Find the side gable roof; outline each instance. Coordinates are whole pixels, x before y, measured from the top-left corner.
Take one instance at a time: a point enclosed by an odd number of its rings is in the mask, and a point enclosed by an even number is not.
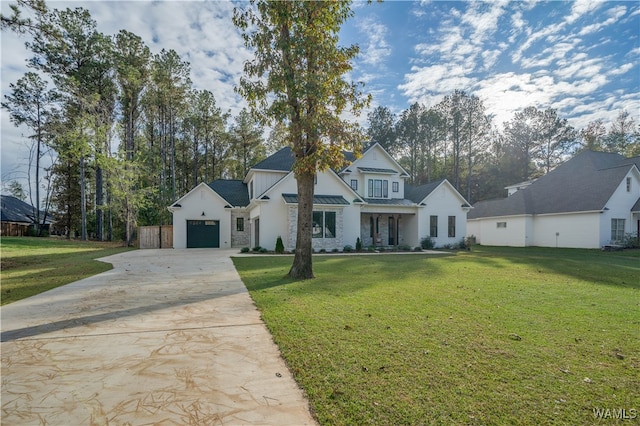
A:
[[[212,189],[233,207],[245,207],[250,203],[247,185],[241,180],[231,180],[217,179],[207,185]]]
[[[602,210],[624,177],[635,163],[632,159],[627,159],[618,154],[589,151],[584,151],[556,168],[540,178],[527,187],[504,199],[487,201],[476,203],[473,211],[469,213],[469,219],[508,215],[564,213]]]
[[[421,203],[434,191],[443,184],[448,186],[460,199],[463,207],[471,207],[469,203],[466,200],[455,188],[447,179],[443,179],[432,182],[416,187],[409,185],[405,185],[405,196],[412,201],[417,204]]]

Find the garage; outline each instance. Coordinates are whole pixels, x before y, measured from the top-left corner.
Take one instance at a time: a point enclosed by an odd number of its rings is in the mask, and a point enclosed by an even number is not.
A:
[[[220,248],[220,222],[216,220],[187,220],[187,248]]]

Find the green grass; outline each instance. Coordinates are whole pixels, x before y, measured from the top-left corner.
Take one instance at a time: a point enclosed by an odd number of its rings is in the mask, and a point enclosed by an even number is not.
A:
[[[314,256],[315,280],[295,282],[284,278],[292,258],[270,257],[234,258],[235,264],[294,375],[307,394],[318,421],[323,425],[520,424],[595,424],[594,408],[623,409],[640,414],[640,251],[609,253],[591,250],[474,248],[472,252],[440,257],[424,255]]]
[[[4,305],[54,288],[87,277],[112,269],[112,265],[94,259],[111,255],[127,250],[121,243],[106,243],[71,241],[53,238],[7,237],[3,237],[0,241],[1,259],[1,304]]]

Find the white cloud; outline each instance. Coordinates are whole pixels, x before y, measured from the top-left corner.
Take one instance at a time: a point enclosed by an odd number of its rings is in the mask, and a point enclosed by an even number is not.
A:
[[[606,11],[609,18],[604,21],[585,26],[579,33],[579,35],[585,35],[594,33],[607,26],[614,24],[620,20],[627,12],[627,8],[623,4]]]
[[[366,46],[361,53],[364,63],[380,67],[384,66],[384,61],[391,55],[391,48],[386,39],[388,31],[387,27],[371,18],[367,18],[358,23],[358,27],[361,33],[367,37]]]
[[[570,24],[574,23],[584,15],[592,12],[599,8],[604,2],[604,0],[578,0],[573,2],[571,10],[571,14],[565,18],[566,22]]]

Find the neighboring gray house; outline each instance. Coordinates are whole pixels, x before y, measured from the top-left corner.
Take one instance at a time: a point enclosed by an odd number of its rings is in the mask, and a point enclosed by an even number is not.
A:
[[[477,243],[486,245],[509,246],[530,246],[596,248],[622,241],[628,233],[638,235],[640,228],[640,157],[626,158],[618,154],[588,151],[580,153],[539,179],[519,185],[520,189],[503,199],[478,202],[468,214],[467,236],[475,236]]]
[[[36,221],[35,208],[29,204],[15,197],[6,195],[0,195],[0,200],[1,210],[0,214],[1,224],[1,236],[23,236],[27,234],[28,230],[36,225]],[[44,222],[44,229],[48,232],[51,221],[49,215]],[[45,212],[41,212],[40,220],[42,221]]]

